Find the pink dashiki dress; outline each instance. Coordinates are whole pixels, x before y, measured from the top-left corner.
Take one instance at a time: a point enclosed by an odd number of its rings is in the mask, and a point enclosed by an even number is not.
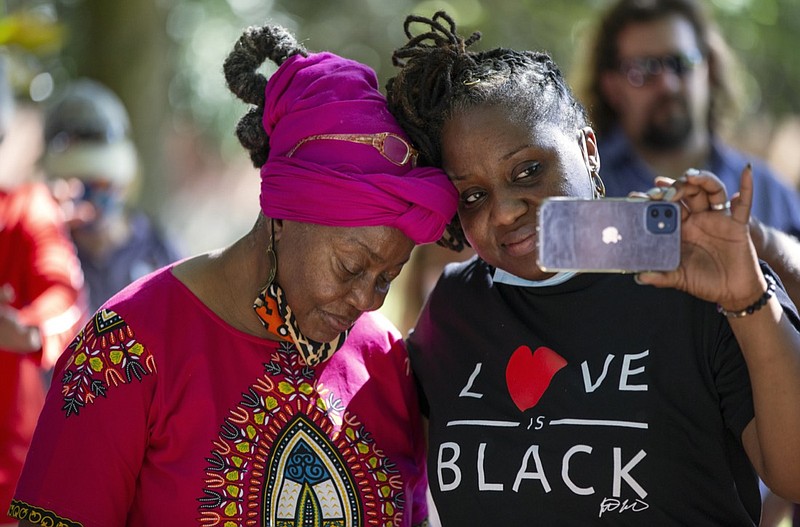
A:
[[[303,366],[293,345],[254,337],[232,328],[212,312],[165,268],[134,283],[107,302],[74,340],[60,360],[10,512],[35,524],[91,527],[168,525],[175,526],[410,526],[422,522],[427,515],[423,441],[416,396],[407,355],[397,330],[379,314],[367,313],[358,320],[344,346],[326,362],[316,367]]]

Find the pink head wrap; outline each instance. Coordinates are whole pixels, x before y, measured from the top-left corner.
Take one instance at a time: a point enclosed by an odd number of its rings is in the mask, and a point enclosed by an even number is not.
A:
[[[371,68],[328,52],[292,56],[281,65],[268,81],[262,125],[270,139],[270,151],[268,159],[261,169],[261,207],[265,215],[274,218],[333,226],[389,226],[398,228],[416,243],[428,243],[438,240],[456,211],[457,193],[444,172],[434,168],[411,168],[410,164],[399,166],[389,161],[373,146],[338,140],[309,140],[289,157],[285,157],[302,139],[319,134],[372,134],[391,132],[409,140],[388,110],[384,96],[378,91],[376,75]]]

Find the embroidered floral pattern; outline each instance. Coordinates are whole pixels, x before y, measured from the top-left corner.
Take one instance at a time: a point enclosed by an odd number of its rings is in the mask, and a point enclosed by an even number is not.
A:
[[[73,414],[78,415],[81,409],[87,405],[93,403],[98,396],[106,397],[109,387],[132,382],[135,378],[140,383],[145,376],[156,372],[155,360],[148,350],[136,340],[133,329],[115,312],[108,310],[100,310],[76,337],[68,347],[71,351],[71,356],[65,367],[61,382],[64,404],[63,409],[67,417]]]
[[[225,527],[270,525],[277,527],[301,525],[326,527],[363,526],[395,527],[401,523],[404,504],[403,482],[399,471],[380,449],[358,418],[344,410],[344,404],[334,393],[315,378],[314,370],[304,364],[295,347],[289,343],[282,343],[265,366],[264,374],[243,395],[240,404],[230,412],[213,447],[206,472],[204,496],[199,499],[200,525]]]

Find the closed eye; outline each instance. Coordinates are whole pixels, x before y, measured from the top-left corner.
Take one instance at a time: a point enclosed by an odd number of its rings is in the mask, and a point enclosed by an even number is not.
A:
[[[359,276],[362,272],[358,267],[351,264],[346,264],[340,260],[339,264],[340,268],[344,275],[348,275],[350,277],[355,277]]]
[[[391,285],[391,279],[383,275],[381,275],[378,279],[376,286],[376,289],[379,293],[384,294],[388,293]]]
[[[388,293],[390,287],[393,280],[397,278],[400,273],[402,269],[402,266],[389,272],[383,273],[379,275],[377,284],[376,289],[380,292],[384,294]]]

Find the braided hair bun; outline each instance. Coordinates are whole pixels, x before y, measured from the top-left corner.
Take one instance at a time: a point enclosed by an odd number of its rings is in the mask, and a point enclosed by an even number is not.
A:
[[[266,161],[269,154],[269,139],[262,125],[267,78],[257,71],[267,58],[279,66],[290,57],[297,54],[307,56],[307,51],[288,30],[280,26],[265,25],[258,27],[250,27],[245,30],[224,62],[223,69],[227,84],[231,92],[245,102],[254,106],[238,122],[235,133],[240,142],[248,151],[253,165],[259,169]]]

